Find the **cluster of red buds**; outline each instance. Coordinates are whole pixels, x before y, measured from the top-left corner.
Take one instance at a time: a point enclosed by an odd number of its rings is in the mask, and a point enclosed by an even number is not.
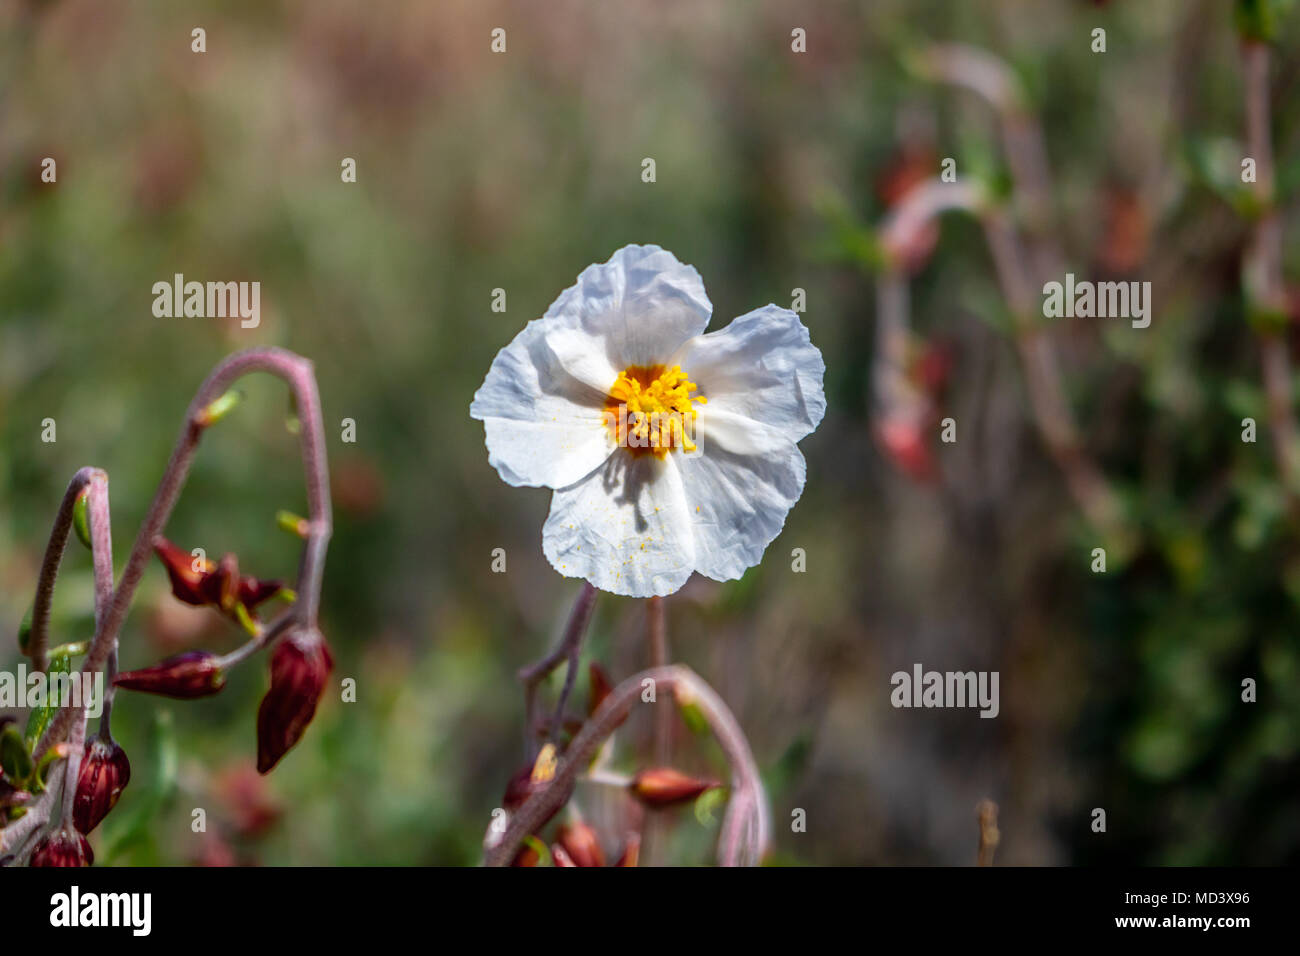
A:
[[[572,797],[571,785],[550,816],[540,822],[533,833],[524,839],[511,865],[521,867],[552,865],[558,867],[599,867],[608,865],[600,836],[594,828],[571,812],[568,821],[556,826],[549,844],[541,836]],[[704,794],[721,786],[719,781],[694,777],[671,767],[658,766],[642,770],[626,782],[626,795],[643,809],[661,810],[691,803]],[[512,815],[533,795],[553,785],[558,751],[554,743],[546,743],[533,764],[522,767],[508,782],[502,801],[503,808]],[[596,662],[589,664],[590,692],[588,715],[594,713],[613,689],[608,677]],[[640,850],[640,835],[634,831],[625,836],[614,867],[637,867]]]
[[[293,626],[276,641],[271,657],[271,685],[258,710],[258,771],[267,774],[297,742],[312,719],[334,663],[328,647],[319,630]],[[292,593],[280,581],[264,581],[240,574],[233,554],[216,563],[194,558],[162,537],[154,542],[155,551],[167,570],[175,597],[188,605],[210,606],[244,626],[256,638],[263,632],[255,608],[275,596],[293,599]],[[193,650],[172,656],[148,668],[120,673],[114,679],[115,686],[182,699],[192,699],[216,694],[225,686],[227,659],[207,651]]]
[[[541,866],[548,855],[553,866],[600,867],[607,865],[600,837],[592,826],[578,819],[573,819],[556,827],[549,849],[539,834],[549,820],[523,842],[511,865],[518,867]],[[692,777],[670,767],[655,767],[638,772],[627,785],[628,794],[644,807],[662,809],[687,804],[720,785],[717,781]],[[513,812],[533,793],[547,785],[547,780],[539,780],[536,767],[528,767],[516,774],[507,788],[503,803],[506,810]],[[641,838],[633,831],[627,835],[614,867],[634,867],[638,865]],[[548,756],[544,749],[541,760]]]
[[[71,821],[41,839],[33,850],[30,863],[35,866],[79,866],[93,863],[93,854],[85,838],[102,820],[117,802],[130,777],[130,765],[122,748],[109,736],[95,738],[86,744],[73,797]],[[9,818],[16,818],[26,813],[32,794],[47,789],[45,769],[52,760],[68,757],[68,744],[58,744],[38,764],[33,761],[30,748],[35,739],[22,737],[10,718],[0,718],[0,813]]]
[[[274,597],[281,596],[292,600],[293,592],[278,580],[266,581],[240,574],[236,557],[228,553],[217,563],[191,556],[162,536],[153,542],[155,552],[161,560],[170,579],[173,595],[182,602],[197,607],[212,606],[251,632],[256,632],[256,607]]]
[[[32,852],[30,864],[37,867],[75,867],[92,865],[94,854],[86,837],[114,807],[130,778],[130,764],[122,748],[110,738],[95,738],[86,744],[73,801],[72,820],[41,839]]]
[[[32,708],[24,734],[0,715],[0,865],[27,861],[36,866],[90,865],[94,857],[87,837],[116,806],[132,775],[129,759],[111,735],[110,713],[117,688],[183,699],[211,696],[225,687],[228,671],[264,649],[269,651],[271,680],[257,716],[257,771],[266,775],[300,739],[315,713],[333,667],[331,651],[315,625],[321,575],[331,528],[328,473],[315,377],[309,361],[281,349],[254,347],[220,362],[198,392],[124,571],[117,578],[108,544],[109,519],[106,472],[97,468],[80,468],[68,486],[50,535],[32,609],[19,628],[18,647],[48,674],[70,674],[74,656],[86,655],[82,675],[112,678],[95,737],[87,739],[88,707],[68,704]],[[242,574],[234,554],[212,563],[198,550],[191,555],[156,533],[168,520],[204,431],[237,407],[242,393],[228,385],[252,371],[274,374],[290,387],[293,411],[289,429],[301,437],[310,520],[280,511],[276,524],[304,542],[297,587],[306,589],[308,599],[298,605],[296,593],[281,582]],[[140,580],[150,545],[165,568],[174,598],[187,605],[214,609],[249,635],[245,644],[224,655],[202,650],[185,651],[145,668],[117,673],[120,628]],[[96,630],[92,639],[47,647],[52,589],[72,530],[93,555]],[[263,604],[278,598],[293,605],[265,624],[257,616]],[[47,784],[48,770],[62,760],[61,788]]]

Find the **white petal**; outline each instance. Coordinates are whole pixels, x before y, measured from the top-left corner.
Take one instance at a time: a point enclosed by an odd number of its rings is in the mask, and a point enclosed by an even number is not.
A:
[[[760,563],[764,550],[783,528],[786,516],[800,496],[805,482],[806,468],[803,456],[795,444],[787,442],[782,450],[758,455],[735,454],[715,442],[702,446],[702,454],[681,458],[681,468],[694,532],[695,570],[720,582],[740,578],[747,568]]]
[[[639,598],[673,593],[685,583],[695,564],[692,525],[679,464],[671,453],[662,460],[651,455],[634,456],[621,450],[580,482],[555,492],[543,533],[543,549],[550,563],[564,576],[585,578],[596,587],[612,593]]]
[[[471,417],[484,421],[489,461],[508,484],[561,488],[587,475],[610,455],[616,444],[602,420],[604,390],[578,378],[573,371],[599,374],[600,352],[587,349],[595,358],[584,365],[579,333],[549,325],[546,320],[529,322],[513,341],[498,353],[470,407]]]
[[[820,351],[811,342],[808,330],[793,311],[769,305],[737,318],[719,331],[696,337],[686,344],[667,364],[679,364],[708,402],[699,407],[699,426],[707,429],[706,420],[713,411],[748,418],[790,442],[796,442],[812,432],[822,420],[826,406],[823,384],[825,365]]]
[[[708,323],[712,309],[698,272],[658,246],[628,246],[617,251],[608,262],[587,267],[579,276],[575,285],[563,292],[546,312],[546,319],[559,319],[604,342],[604,355],[616,373],[631,365],[663,364],[683,343],[702,332]]]

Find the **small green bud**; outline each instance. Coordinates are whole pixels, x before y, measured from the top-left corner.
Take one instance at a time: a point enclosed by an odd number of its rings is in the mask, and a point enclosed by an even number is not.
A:
[[[93,550],[93,544],[88,521],[88,490],[83,490],[78,496],[74,504],[73,515],[73,525],[77,537],[86,548]]]
[[[33,609],[29,607],[22,620],[18,633],[18,645],[21,653],[28,655],[30,646],[32,627],[32,617]]]
[[[202,427],[208,427],[218,422],[227,415],[242,402],[243,393],[236,389],[230,389],[203,409],[198,415],[198,424]]]
[[[276,521],[279,528],[300,538],[307,538],[309,522],[300,516],[287,510],[279,510],[276,515]]]

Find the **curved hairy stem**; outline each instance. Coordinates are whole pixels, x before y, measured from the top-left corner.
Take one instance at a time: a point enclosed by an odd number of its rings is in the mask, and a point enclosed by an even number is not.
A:
[[[520,843],[562,806],[580,774],[584,773],[601,745],[627,717],[633,704],[641,698],[643,680],[653,680],[658,690],[666,690],[694,704],[707,721],[730,766],[732,790],[720,832],[717,859],[721,865],[758,865],[770,841],[770,820],[766,794],[746,738],[730,710],[713,689],[686,666],[675,665],[641,671],[616,686],[587,721],[561,757],[549,785],[531,795],[515,813],[499,840],[486,851],[485,862],[492,867],[510,864]]]
[[[0,831],[0,857],[17,850],[16,862],[25,862],[43,825],[61,818],[54,811],[61,809],[61,817],[70,817],[84,750],[87,720],[86,705],[91,681],[97,672],[83,667],[80,700],[68,703],[58,712],[65,726],[71,726],[66,741],[61,791],[50,786],[22,818]],[[114,571],[113,566],[110,511],[107,474],[100,469],[82,468],[74,478],[64,499],[64,506],[84,492],[87,496],[87,514],[92,554],[96,627],[87,658],[96,655],[96,649],[109,640],[104,625],[113,592]],[[51,545],[58,536],[64,508],[60,508]],[[48,620],[48,600],[54,582],[51,578],[44,592]],[[66,541],[68,526],[62,526],[62,538]],[[48,747],[37,749],[38,761]],[[58,562],[57,556],[52,564],[57,572]],[[63,541],[57,550],[61,554]]]
[[[40,569],[32,613],[28,653],[36,670],[47,670],[48,631],[54,587],[71,528],[77,500],[95,475],[104,473],[92,467],[83,467],[76,472],[68,486],[56,515]]]

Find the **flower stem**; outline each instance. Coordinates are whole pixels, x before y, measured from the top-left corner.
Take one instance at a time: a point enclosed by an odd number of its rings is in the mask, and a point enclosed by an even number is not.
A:
[[[538,685],[563,662],[567,663],[565,683],[549,727],[548,737],[553,739],[562,723],[564,709],[575,682],[578,662],[584,637],[594,610],[597,591],[589,582],[584,582],[572,610],[561,641],[542,659],[519,670],[517,677],[524,689],[525,707],[525,751],[527,760],[531,762],[538,754],[537,729],[539,723],[536,699]]]

